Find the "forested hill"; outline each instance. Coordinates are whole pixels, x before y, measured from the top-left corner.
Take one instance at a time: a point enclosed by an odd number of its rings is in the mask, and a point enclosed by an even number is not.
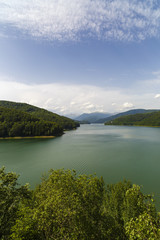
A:
[[[39,118],[42,120],[49,121],[56,123],[62,128],[65,130],[70,130],[75,128],[79,126],[79,123],[66,117],[64,117],[49,111],[35,106],[24,103],[20,103],[8,101],[0,101],[0,106],[2,107],[19,110],[30,114],[34,117]]]
[[[19,110],[1,107],[0,108],[0,137],[21,137],[42,136],[53,136],[62,135],[63,133],[63,128],[58,124],[54,122],[48,121],[43,120],[35,117],[28,113],[23,112]]]
[[[113,120],[106,122],[105,125],[120,125],[137,126],[151,126],[160,127],[160,111],[156,111],[156,112],[136,114],[132,115],[124,116],[119,117]]]
[[[94,123],[103,123],[111,121],[119,117],[124,116],[136,114],[141,113],[147,113],[151,112],[160,111],[156,109],[132,109],[134,110],[130,110],[116,114],[106,118],[100,119]]]

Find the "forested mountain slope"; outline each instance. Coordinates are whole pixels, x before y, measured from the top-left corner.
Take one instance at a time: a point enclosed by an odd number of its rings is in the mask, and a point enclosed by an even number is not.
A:
[[[34,117],[42,119],[42,120],[54,122],[60,124],[58,125],[64,129],[69,130],[70,130],[75,128],[79,126],[79,123],[66,117],[64,117],[49,111],[35,106],[24,103],[20,103],[8,101],[0,101],[0,106],[2,107],[19,110],[30,114]]]
[[[53,136],[62,135],[63,133],[63,128],[57,123],[49,121],[46,121],[33,116],[30,114],[19,110],[1,107],[0,108],[0,137],[20,137],[41,136]]]
[[[137,126],[155,126],[160,127],[160,111],[156,111],[156,112],[136,114],[132,115],[124,116],[119,117],[113,120],[106,122],[105,125],[120,125]]]
[[[136,114],[141,113],[146,113],[151,112],[158,111],[160,110],[152,109],[146,109],[148,110],[144,109],[133,109],[135,110],[131,110],[119,113],[106,118],[101,119],[95,122],[98,123],[104,123],[110,121],[119,117],[124,116]]]

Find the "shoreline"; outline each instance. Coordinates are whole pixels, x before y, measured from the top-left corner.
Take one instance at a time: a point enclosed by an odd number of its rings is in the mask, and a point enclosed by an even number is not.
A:
[[[15,139],[41,139],[39,138],[46,139],[52,139],[56,137],[57,136],[32,136],[22,137],[19,136],[15,137],[0,137],[0,140]]]
[[[124,126],[131,127],[145,127],[149,128],[147,127],[156,128],[160,128],[160,126],[156,126],[142,125],[118,125],[114,124],[116,125],[110,124],[103,124],[106,126],[121,126],[126,127]]]

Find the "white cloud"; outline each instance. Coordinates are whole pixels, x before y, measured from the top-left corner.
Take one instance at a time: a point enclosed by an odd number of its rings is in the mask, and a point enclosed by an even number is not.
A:
[[[160,94],[156,94],[154,98],[160,98]]]
[[[0,24],[5,27],[1,29],[0,35],[6,34],[5,29],[9,28],[11,33],[11,29],[17,29],[26,34],[28,34],[35,38],[41,38],[49,40],[56,40],[60,41],[73,40],[78,40],[84,37],[90,36],[108,40],[110,39],[131,41],[132,40],[143,40],[148,37],[152,37],[159,36],[160,18],[160,2],[153,0],[132,0],[134,1],[126,0],[59,0],[0,0]]]
[[[131,103],[127,102],[125,102],[122,107],[123,107],[123,109],[129,108],[133,108],[135,106]]]
[[[85,102],[87,103],[83,103],[83,106],[86,106],[92,104],[89,102]]]
[[[143,84],[142,90],[135,95],[136,89],[128,90],[125,93],[122,89],[112,88],[103,88],[90,85],[68,85],[55,83],[47,84],[39,84],[31,85],[17,82],[12,79],[0,77],[0,99],[20,102],[24,102],[38,106],[52,111],[60,114],[64,115],[72,113],[76,114],[95,112],[114,112],[125,111],[126,109],[137,108],[159,108],[159,103],[155,100],[154,95],[156,98],[160,97],[160,93],[156,95],[156,92],[149,92],[150,90],[147,85]],[[146,94],[146,89],[149,91]]]
[[[76,104],[73,100],[70,104],[71,105],[75,105]]]

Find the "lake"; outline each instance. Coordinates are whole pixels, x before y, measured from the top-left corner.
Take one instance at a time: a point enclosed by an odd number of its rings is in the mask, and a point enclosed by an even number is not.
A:
[[[20,175],[19,182],[23,184],[28,182],[33,187],[40,182],[40,179],[43,173],[47,173],[50,168],[57,169],[61,168],[68,169],[75,169],[78,174],[96,174],[103,177],[106,183],[115,183],[125,178],[131,180],[132,182],[143,186],[143,192],[146,193],[155,194],[157,205],[160,205],[160,128],[134,127],[112,126],[106,126],[99,124],[93,124],[89,125],[81,125],[81,127],[76,130],[66,132],[63,136],[52,139],[34,139],[0,140],[0,165],[5,166],[7,171],[13,171]]]

